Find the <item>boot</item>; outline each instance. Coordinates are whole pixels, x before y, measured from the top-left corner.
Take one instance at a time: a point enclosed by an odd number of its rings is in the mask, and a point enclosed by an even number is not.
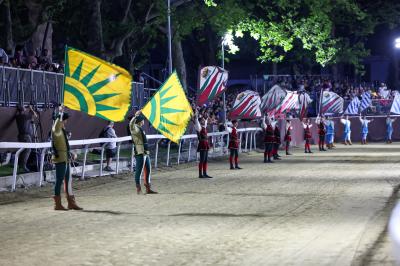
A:
[[[233,165],[234,164],[230,164],[230,169],[233,170],[235,169]]]
[[[208,175],[207,174],[205,171],[203,177],[206,178],[214,178]]]
[[[69,195],[71,196],[67,196],[68,205],[68,209],[79,210],[80,210],[84,209],[80,207],[76,204],[74,195]]]
[[[242,169],[241,166],[240,168],[238,164],[236,164],[235,169],[239,169],[238,170]]]
[[[138,196],[140,194],[142,194],[142,192],[141,185],[139,184],[136,185],[137,192]]]
[[[199,170],[199,178],[204,178],[206,177],[202,174],[202,170]]]
[[[146,190],[146,194],[157,194],[159,193],[152,190],[151,191],[151,187],[150,184],[145,184]]]
[[[58,210],[67,211],[67,209],[62,205],[61,200],[61,196],[53,196],[54,201],[55,205],[54,206],[54,210]]]

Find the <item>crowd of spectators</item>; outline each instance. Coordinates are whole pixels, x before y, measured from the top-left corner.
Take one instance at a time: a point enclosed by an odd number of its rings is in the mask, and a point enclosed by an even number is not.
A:
[[[12,67],[29,69],[45,71],[60,73],[63,72],[63,64],[53,62],[48,50],[44,49],[40,52],[36,51],[30,52],[25,51],[22,46],[17,46],[13,56],[9,56],[4,50],[5,49],[0,48],[0,65],[3,65]]]

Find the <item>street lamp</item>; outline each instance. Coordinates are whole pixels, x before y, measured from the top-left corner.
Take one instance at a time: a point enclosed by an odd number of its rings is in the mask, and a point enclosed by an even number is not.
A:
[[[396,49],[400,49],[400,37],[398,38],[396,38],[394,42],[394,45]]]

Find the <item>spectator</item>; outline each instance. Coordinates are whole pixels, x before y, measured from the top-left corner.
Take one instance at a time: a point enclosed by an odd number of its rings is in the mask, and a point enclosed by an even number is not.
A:
[[[52,63],[52,61],[48,54],[48,50],[46,49],[44,49],[41,56],[40,55],[38,62],[39,60],[39,64],[44,65],[51,65]]]
[[[109,172],[115,171],[110,167],[113,158],[115,157],[116,153],[116,142],[109,142],[111,143],[107,143],[105,147],[106,159],[106,167],[103,169],[106,171],[111,171]],[[108,124],[108,125],[104,130],[105,134],[104,134],[106,138],[117,138],[117,136],[113,127],[114,127],[114,122],[110,121]]]
[[[17,125],[18,131],[18,141],[20,142],[33,143],[33,118],[37,118],[37,114],[33,109],[32,104],[27,108],[21,105],[17,107],[17,113],[15,117]],[[30,153],[31,153],[31,149],[25,149],[20,159],[20,165],[26,173],[31,171],[27,166],[28,161]]]

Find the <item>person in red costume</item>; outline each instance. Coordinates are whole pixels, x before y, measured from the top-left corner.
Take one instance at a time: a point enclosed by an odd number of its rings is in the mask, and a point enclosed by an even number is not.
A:
[[[310,121],[310,119],[304,119],[303,124],[304,131],[305,149],[305,153],[312,153],[310,147],[311,140],[312,138],[311,129],[312,125]]]
[[[238,124],[238,120],[233,120],[231,124],[227,124],[227,130],[229,133],[229,143],[228,147],[230,152],[229,160],[230,164],[230,169],[232,170],[237,169],[241,169],[243,168],[239,167],[238,160],[239,139],[237,128]],[[234,167],[233,161],[235,162],[235,166]]]
[[[198,111],[196,111],[195,116],[195,129],[197,133],[198,139],[198,146],[197,150],[200,154],[199,169],[199,178],[213,178],[207,174],[208,161],[209,141],[208,143],[207,121],[208,120],[206,115],[200,118],[199,117]]]

